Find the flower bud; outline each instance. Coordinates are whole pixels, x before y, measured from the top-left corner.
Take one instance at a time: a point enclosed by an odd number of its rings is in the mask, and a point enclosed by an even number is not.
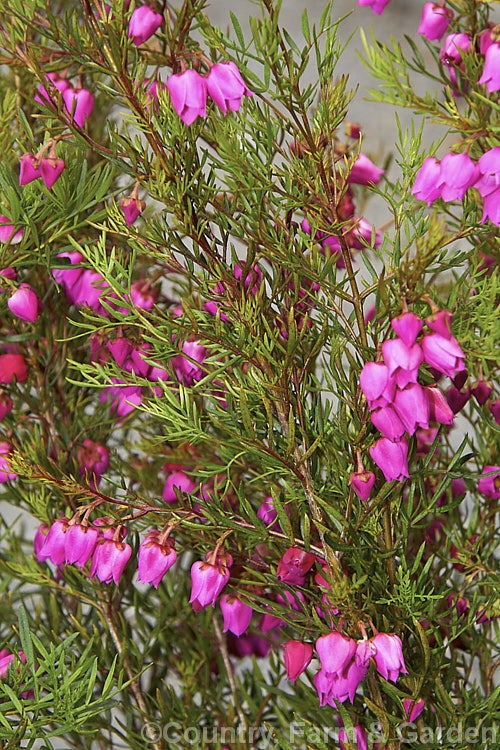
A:
[[[29,322],[35,322],[39,316],[39,310],[40,304],[37,296],[33,289],[27,284],[22,284],[12,295],[8,300],[7,304],[11,312],[19,319]]]
[[[135,9],[132,14],[129,22],[128,35],[135,46],[139,46],[144,43],[154,35],[163,22],[163,18],[162,14],[154,12],[148,5],[143,5]]]
[[[250,624],[253,612],[252,608],[247,604],[243,602],[234,594],[224,594],[220,600],[220,606],[223,614],[224,622],[224,627],[223,632],[231,631],[234,635],[239,636],[246,632]]]

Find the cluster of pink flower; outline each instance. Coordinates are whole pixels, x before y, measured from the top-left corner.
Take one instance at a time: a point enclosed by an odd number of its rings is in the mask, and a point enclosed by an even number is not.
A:
[[[367,400],[371,413],[371,421],[383,435],[370,449],[371,458],[381,469],[387,481],[395,479],[400,481],[409,476],[407,459],[408,444],[404,434],[413,435],[418,428],[427,429],[430,421],[448,425],[453,424],[454,414],[438,386],[422,386],[417,382],[420,366],[424,362],[439,373],[454,378],[457,374],[465,370],[464,353],[450,331],[451,313],[446,310],[431,314],[425,321],[433,333],[424,335],[419,343],[416,339],[423,326],[423,321],[411,312],[405,312],[390,323],[398,336],[381,344],[384,361],[366,362],[360,376],[360,385]]]
[[[484,201],[482,224],[490,219],[496,226],[500,226],[500,147],[494,147],[483,154],[476,163],[466,153],[456,154],[446,154],[439,163],[434,157],[427,157],[417,175],[412,191],[417,199],[426,201],[429,206],[439,197],[445,201],[462,200],[470,187],[478,190]]]
[[[370,658],[374,659],[378,671],[384,679],[395,682],[401,673],[406,674],[407,670],[404,662],[401,639],[395,634],[379,633],[369,639],[365,638],[357,641],[338,632],[334,631],[317,639],[315,644],[321,667],[314,677],[314,683],[318,692],[321,706],[328,705],[336,707],[335,701],[342,703],[349,699],[352,704],[357,688],[367,674]],[[288,678],[295,681],[307,667],[313,658],[313,645],[289,639],[285,646],[284,658]]]
[[[96,576],[101,582],[117,584],[132,554],[132,547],[123,540],[127,532],[123,525],[115,526],[112,518],[107,517],[97,518],[89,525],[85,519],[79,524],[76,516],[70,520],[64,517],[56,520],[50,527],[43,525],[37,531],[34,541],[35,554],[40,562],[50,561],[57,566],[73,564],[83,569],[91,559],[90,578]],[[147,533],[139,548],[138,555],[138,580],[147,583],[151,583],[157,588],[163,576],[176,561],[175,542],[170,536],[171,527],[167,527],[161,532],[155,529]]]
[[[39,85],[34,100],[39,103],[55,108],[57,107],[57,98],[60,94],[64,106],[72,121],[81,128],[84,128],[86,121],[90,118],[94,105],[94,95],[87,89],[79,85],[75,89],[66,78],[55,73],[46,73],[44,83]]]

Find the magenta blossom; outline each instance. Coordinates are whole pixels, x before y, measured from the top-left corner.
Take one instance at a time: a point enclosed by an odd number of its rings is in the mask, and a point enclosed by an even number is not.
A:
[[[17,382],[24,382],[28,377],[28,371],[25,359],[22,355],[13,352],[9,352],[0,355],[0,384],[4,384],[11,383],[15,377]]]
[[[22,186],[27,184],[41,177],[41,174],[38,163],[35,156],[30,153],[25,153],[20,160],[20,170],[19,185]]]
[[[408,453],[408,445],[405,438],[397,442],[393,442],[384,437],[375,442],[369,449],[370,455],[373,460],[382,471],[387,482],[394,480],[401,481],[405,478],[409,478],[409,473],[407,457]]]
[[[441,4],[434,2],[427,2],[424,6],[422,12],[421,22],[417,32],[425,37],[430,41],[436,40],[440,41],[448,28],[454,15],[452,10]]]
[[[441,194],[439,185],[441,170],[440,163],[433,157],[427,157],[424,161],[417,175],[411,193],[418,199],[426,202],[429,207]]]
[[[405,312],[391,321],[391,325],[398,337],[402,339],[406,346],[411,347],[414,343],[423,326],[422,320],[414,314],[410,312]]]
[[[369,6],[374,13],[381,15],[385,8],[391,0],[358,0],[358,6]]]
[[[362,185],[379,184],[381,177],[384,173],[384,169],[378,168],[365,154],[360,153],[353,165],[348,177],[348,182]]]
[[[65,558],[64,562],[67,564],[75,564],[82,569],[93,554],[100,535],[99,529],[83,524],[76,523],[72,525],[69,525],[65,533],[64,544]]]
[[[177,559],[177,555],[174,548],[175,540],[169,537],[163,541],[162,540],[157,530],[153,530],[146,535],[144,540],[139,547],[138,558],[138,581],[145,583],[151,583],[156,589],[167,571],[170,569]]]
[[[188,69],[182,73],[173,75],[168,78],[166,84],[170,94],[172,105],[179,116],[186,125],[191,125],[197,117],[207,117],[206,105],[207,93],[207,84],[206,79],[193,69]]]
[[[344,742],[349,742],[349,747],[354,747],[358,750],[368,750],[367,735],[363,727],[357,725],[353,726],[352,730],[343,728],[339,729],[339,750],[347,750],[347,746]]]
[[[22,284],[10,297],[7,302],[10,311],[19,319],[28,322],[35,322],[39,316],[40,304],[37,296],[34,290],[27,284]]]
[[[84,88],[77,89],[67,88],[62,95],[64,103],[75,124],[84,129],[86,121],[90,118],[94,104],[94,95],[88,90]]]
[[[97,544],[95,551],[93,555],[90,577],[97,576],[103,583],[109,583],[113,580],[117,585],[124,569],[132,553],[132,548],[127,543],[110,539],[101,539]]]
[[[444,201],[462,200],[468,188],[474,185],[480,175],[478,167],[466,153],[454,154],[450,153],[445,155],[441,161],[440,169],[439,184],[440,194]]]
[[[500,90],[500,44],[497,42],[491,44],[486,51],[485,58],[485,63],[482,75],[477,83],[484,84],[488,92],[492,93]]]
[[[465,370],[464,357],[464,353],[454,337],[446,338],[437,333],[424,336],[421,343],[426,363],[440,372],[452,378],[459,372]]]
[[[316,641],[316,648],[320,661],[322,669],[330,675],[339,677],[343,675],[353,660],[356,650],[356,641],[346,636],[339,632],[332,632],[322,636]]]
[[[373,472],[369,471],[358,471],[358,472],[350,474],[349,484],[352,486],[359,498],[365,502],[368,500],[375,481],[375,476]]]
[[[162,14],[155,12],[146,4],[135,9],[131,16],[129,24],[128,35],[132,40],[135,46],[140,46],[154,35],[163,22],[163,18]]]
[[[220,606],[223,614],[224,622],[224,627],[223,632],[229,631],[238,637],[247,631],[252,617],[253,611],[251,607],[240,599],[236,594],[224,594],[220,600]]]
[[[60,177],[65,167],[65,163],[63,159],[57,157],[54,152],[54,155],[49,155],[49,157],[42,158],[39,169],[42,178],[47,188],[50,189]]]
[[[371,640],[377,649],[374,656],[378,672],[386,679],[395,682],[400,673],[407,674],[403,656],[401,639],[395,634],[378,633]]]
[[[210,604],[214,605],[219,595],[229,580],[230,576],[230,572],[226,566],[221,564],[213,564],[203,561],[198,561],[193,564],[191,568],[191,574],[192,588],[189,602],[195,607],[195,601],[199,608],[203,608]]]
[[[206,78],[207,92],[226,116],[227,110],[236,111],[240,108],[243,96],[252,96],[253,92],[247,87],[242,78],[238,68],[234,62],[230,61],[222,63],[217,63],[212,66]]]
[[[37,557],[39,561],[44,561],[48,559],[55,565],[62,565],[65,561],[66,554],[65,547],[66,533],[69,527],[69,523],[67,517],[63,517],[54,521],[50,527],[46,536],[43,544],[37,553]]]

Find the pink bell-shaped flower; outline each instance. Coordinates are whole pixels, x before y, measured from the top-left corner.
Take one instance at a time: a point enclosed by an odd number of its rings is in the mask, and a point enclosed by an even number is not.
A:
[[[494,401],[490,401],[488,407],[490,411],[493,418],[500,427],[500,398]]]
[[[65,163],[63,159],[56,157],[54,151],[54,156],[45,157],[41,160],[40,167],[40,173],[45,184],[49,190],[59,178],[65,167]]]
[[[447,36],[443,46],[440,51],[440,57],[442,64],[449,67],[461,65],[462,60],[462,52],[471,50],[472,40],[466,33],[454,33]]]
[[[252,617],[253,611],[249,605],[239,599],[237,595],[233,594],[224,594],[220,600],[220,606],[223,614],[224,622],[224,627],[223,632],[229,631],[238,637],[247,631]]]
[[[384,173],[384,169],[378,168],[365,154],[360,153],[353,165],[348,177],[348,182],[363,185],[368,185],[372,183],[377,184],[380,182],[381,177]]]
[[[433,313],[426,318],[426,324],[435,332],[448,339],[452,337],[451,330],[451,324],[453,316],[450,310],[444,309]]]
[[[67,564],[75,564],[82,569],[91,557],[94,551],[100,535],[99,531],[95,528],[86,524],[73,523],[66,529],[64,542],[65,558],[64,562]]]
[[[354,657],[356,650],[356,640],[346,636],[339,632],[332,632],[319,638],[316,640],[316,648],[320,661],[322,669],[329,674],[333,676],[340,676],[344,674]]]
[[[500,44],[497,42],[491,44],[486,51],[485,58],[485,62],[483,72],[478,82],[480,84],[484,84],[489,93],[493,93],[500,90]]]
[[[360,374],[360,385],[369,405],[372,410],[378,407],[386,406],[391,404],[394,397],[396,387],[396,383],[391,377],[389,369],[384,363],[367,362],[364,366]]]
[[[409,383],[413,383],[417,381],[418,371],[424,357],[421,347],[416,343],[411,346],[407,346],[402,339],[397,338],[385,341],[382,345],[382,349],[385,361],[388,367],[390,376],[393,376],[399,388],[405,388]]]
[[[395,634],[378,633],[377,635],[373,636],[371,640],[377,649],[374,657],[377,667],[377,671],[387,680],[396,681],[400,673],[407,674],[407,670],[404,661],[401,639]]]
[[[0,483],[4,483],[11,480],[15,479],[18,475],[12,471],[11,466],[9,459],[9,455],[12,449],[12,445],[6,441],[0,441]]]
[[[23,186],[41,177],[41,173],[39,167],[39,165],[36,161],[36,157],[30,153],[25,153],[20,160],[20,170],[19,185]]]
[[[191,571],[192,590],[189,602],[194,605],[196,601],[201,609],[210,604],[214,605],[219,595],[229,580],[230,576],[230,572],[226,566],[218,564],[214,564],[204,561],[199,561],[192,564]]]
[[[446,154],[441,161],[439,183],[440,194],[444,201],[462,200],[468,188],[474,185],[480,175],[479,169],[474,161],[465,153],[458,154]]]
[[[401,481],[405,478],[409,478],[408,461],[407,463],[408,445],[405,438],[398,442],[393,442],[383,437],[371,446],[369,450],[372,459],[382,471],[387,482],[394,480]]]
[[[95,98],[91,92],[85,88],[79,88],[77,89],[69,88],[64,91],[62,95],[64,103],[75,124],[83,129],[87,120],[90,118],[94,105]]]
[[[397,413],[391,406],[387,406],[374,410],[371,415],[371,422],[375,425],[382,435],[392,441],[401,438],[405,431],[405,426],[398,416]]]
[[[454,421],[454,414],[442,392],[438,387],[429,386],[425,386],[424,390],[429,401],[430,414],[429,415],[430,421],[434,421],[446,425],[452,425]]]
[[[350,474],[349,484],[352,486],[359,498],[365,502],[368,500],[375,482],[375,476],[373,472],[361,470]]]
[[[169,537],[163,540],[156,529],[147,534],[144,540],[139,547],[138,558],[138,581],[145,583],[151,583],[156,589],[165,574],[175,562],[177,557],[174,547],[175,541]]]
[[[7,302],[9,308],[13,315],[22,320],[29,322],[35,322],[39,316],[39,308],[40,304],[37,296],[33,289],[27,284],[22,284],[12,295]]]
[[[145,202],[136,198],[129,197],[120,199],[120,206],[123,212],[127,225],[131,226],[142,212],[144,211],[146,206]]]
[[[238,68],[234,62],[229,61],[222,63],[217,63],[212,66],[206,78],[207,89],[208,93],[226,116],[227,110],[236,111],[240,108],[243,96],[252,96],[253,92],[247,87],[242,78]]]
[[[66,555],[65,548],[66,533],[69,527],[69,523],[67,518],[63,517],[54,522],[50,527],[42,547],[37,554],[38,561],[43,561],[49,559],[55,565],[60,565],[64,564]]]
[[[407,347],[412,347],[423,326],[423,321],[413,313],[409,312],[405,312],[391,321],[391,326],[399,338],[401,338]]]
[[[452,378],[459,372],[465,369],[464,359],[465,355],[454,337],[446,338],[437,333],[423,336],[421,343],[424,356],[426,363],[440,372]]]
[[[287,677],[291,681],[295,682],[298,678],[305,670],[311,661],[313,656],[313,646],[309,644],[294,640],[288,640],[284,649],[284,660]]]
[[[128,33],[129,38],[131,38],[134,45],[139,46],[151,38],[156,32],[163,22],[163,18],[162,14],[155,12],[146,4],[135,9],[132,14],[130,19]]]
[[[49,72],[44,77],[44,84],[39,84],[37,91],[34,97],[34,101],[43,104],[50,104],[57,96],[57,90],[61,95],[66,89],[71,88],[70,83],[56,72]]]
[[[410,383],[406,388],[397,390],[393,404],[393,406],[406,430],[412,436],[418,427],[425,429],[429,428],[430,409],[428,399],[424,390],[418,383]]]
[[[15,377],[17,382],[24,382],[28,376],[28,369],[24,357],[20,354],[9,352],[0,355],[0,384],[4,384],[11,383]]]
[[[373,12],[379,15],[381,15],[385,8],[391,0],[358,0],[358,6],[366,6],[370,7]]]
[[[420,25],[417,32],[430,41],[436,40],[440,41],[447,30],[454,16],[453,12],[450,8],[446,8],[443,4],[439,4],[435,2],[426,2],[422,10],[422,15]]]
[[[486,197],[500,188],[500,147],[496,146],[484,153],[479,159],[477,163],[480,175],[474,186],[480,193],[484,197]]]
[[[418,199],[426,202],[429,207],[441,194],[439,184],[441,172],[441,167],[439,162],[433,157],[427,157],[424,161],[417,175],[411,193]]]
[[[207,89],[206,79],[193,69],[189,69],[179,74],[171,75],[167,80],[167,87],[169,91],[173,107],[178,115],[186,125],[192,124],[197,117],[206,117],[207,113],[206,109]]]
[[[97,544],[93,555],[90,576],[92,579],[96,575],[103,583],[109,583],[113,580],[117,585],[127,563],[132,553],[132,548],[127,543],[110,539],[100,539]]]

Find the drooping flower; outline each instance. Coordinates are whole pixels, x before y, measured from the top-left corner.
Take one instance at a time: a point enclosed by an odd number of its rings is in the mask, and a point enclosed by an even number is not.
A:
[[[457,154],[449,153],[442,158],[440,166],[439,186],[440,194],[444,201],[462,200],[468,188],[473,186],[479,177],[479,169],[474,161],[465,153],[461,153]]]
[[[360,386],[367,400],[371,410],[391,404],[394,397],[396,386],[395,380],[391,376],[389,369],[385,363],[366,362],[360,374]]]
[[[478,160],[477,165],[479,172],[479,177],[474,186],[484,198],[500,188],[500,146],[496,146],[484,153]]]
[[[132,548],[125,542],[105,538],[99,540],[96,546],[93,556],[90,577],[97,576],[103,583],[109,583],[113,580],[117,585],[127,563],[132,553]]]
[[[30,153],[25,153],[20,160],[20,170],[19,185],[23,186],[41,177],[41,173],[39,168],[39,164],[35,161],[36,157]]]
[[[47,157],[42,158],[39,169],[42,178],[47,188],[50,189],[59,178],[65,168],[65,163],[63,159],[57,157],[54,150],[53,155],[52,153]]]
[[[97,543],[101,533],[91,525],[75,523],[68,526],[65,533],[64,544],[65,558],[64,562],[67,564],[75,564],[82,569],[91,557],[95,549]]]
[[[375,474],[371,471],[359,471],[350,474],[349,484],[352,486],[359,498],[365,502],[368,500],[375,481]]]
[[[408,384],[417,382],[418,371],[424,357],[420,344],[416,343],[411,346],[407,346],[402,339],[397,338],[385,341],[382,345],[382,352],[389,371],[389,375],[395,379],[399,388],[405,388]]]
[[[169,91],[172,104],[176,112],[186,125],[191,125],[197,117],[207,117],[206,105],[207,93],[208,93],[206,79],[193,69],[188,69],[182,73],[171,75],[167,80],[167,87]]]
[[[423,336],[421,343],[425,361],[426,363],[440,372],[452,378],[459,372],[465,370],[464,357],[464,353],[454,337],[446,338],[437,333]]]
[[[27,284],[23,283],[8,299],[7,304],[11,313],[21,320],[29,322],[35,322],[39,316],[40,303],[34,290]]]
[[[385,8],[391,0],[358,0],[358,6],[369,6],[374,13],[381,15]]]
[[[492,93],[500,90],[500,44],[496,42],[490,45],[486,51],[485,58],[485,62],[483,72],[478,82],[480,84],[484,84],[488,92]]]
[[[227,110],[236,111],[240,108],[243,96],[252,96],[253,92],[247,87],[242,78],[239,70],[235,63],[231,61],[221,63],[217,63],[212,66],[206,78],[207,92],[226,116]]]
[[[423,321],[413,313],[410,312],[406,312],[391,320],[391,326],[401,340],[402,339],[406,346],[411,347],[414,343],[423,326]]]
[[[429,417],[430,421],[434,421],[446,425],[452,425],[454,422],[454,414],[440,388],[431,386],[424,386],[423,388],[429,401]]]
[[[37,554],[38,561],[44,561],[48,559],[56,565],[62,565],[65,561],[65,545],[66,533],[69,527],[69,523],[67,517],[62,517],[53,522],[49,529],[42,547]]]
[[[163,18],[162,14],[155,12],[148,5],[144,5],[134,9],[129,22],[128,35],[135,46],[140,46],[154,35],[163,22]]]
[[[193,492],[196,488],[196,483],[181,470],[173,472],[168,476],[164,486],[162,497],[163,500],[170,505],[178,503],[178,497],[175,490],[177,489],[179,494]]]
[[[440,163],[433,157],[427,157],[424,161],[417,175],[411,192],[418,200],[422,200],[426,202],[429,207],[441,194],[439,184],[441,169]]]
[[[407,457],[408,451],[408,445],[405,438],[397,442],[393,442],[386,438],[382,437],[368,449],[373,460],[382,471],[387,482],[394,480],[401,481],[405,478],[409,478],[409,474]]]
[[[316,642],[316,648],[320,661],[322,669],[330,675],[339,677],[343,675],[353,660],[356,650],[356,640],[346,636],[339,632],[332,632],[318,638]]]
[[[277,578],[292,585],[301,585],[305,581],[305,577],[307,573],[311,568],[316,560],[315,556],[300,549],[294,548],[288,548],[279,561],[277,569]]]
[[[75,124],[83,129],[87,120],[90,118],[94,105],[95,97],[87,88],[66,88],[62,94],[63,100],[67,110]]]
[[[429,428],[430,409],[428,399],[424,390],[418,383],[411,383],[403,389],[398,389],[393,403],[393,407],[398,415],[406,430],[412,436],[418,427],[425,429]]]
[[[395,634],[379,633],[370,639],[377,649],[374,657],[377,667],[377,671],[386,679],[395,682],[399,676],[400,672],[407,675],[407,671],[404,660],[401,639]]]
[[[99,483],[102,475],[109,468],[109,452],[107,448],[100,443],[87,438],[79,448],[77,454],[81,476],[89,475],[89,484],[94,490]]]
[[[210,604],[214,605],[219,595],[229,580],[230,576],[230,572],[226,566],[221,564],[214,564],[204,561],[196,561],[191,568],[191,574],[192,588],[189,602],[192,604],[197,603],[200,608],[203,608]]]
[[[163,541],[157,530],[153,530],[146,535],[144,540],[139,547],[138,558],[138,581],[145,583],[151,583],[156,589],[165,574],[175,562],[177,557],[174,547],[175,542],[173,538],[169,537]]]
[[[15,377],[17,382],[24,382],[28,377],[28,371],[26,361],[22,355],[13,352],[9,352],[0,355],[0,383],[3,384],[11,383]]]
[[[253,614],[252,608],[244,602],[235,594],[224,594],[220,600],[220,606],[223,614],[224,622],[224,627],[223,632],[229,631],[238,637],[247,631]]]
[[[294,640],[288,640],[284,649],[284,657],[285,667],[288,679],[295,682],[298,678],[305,670],[311,661],[313,656],[313,646],[309,644]]]
[[[379,184],[381,177],[384,173],[384,169],[378,168],[365,154],[360,153],[353,165],[348,177],[348,182],[362,185]]]
[[[422,35],[430,41],[437,40],[439,42],[447,30],[454,16],[453,12],[450,8],[446,8],[443,4],[439,4],[435,2],[426,2],[422,10],[421,22],[417,32]]]

